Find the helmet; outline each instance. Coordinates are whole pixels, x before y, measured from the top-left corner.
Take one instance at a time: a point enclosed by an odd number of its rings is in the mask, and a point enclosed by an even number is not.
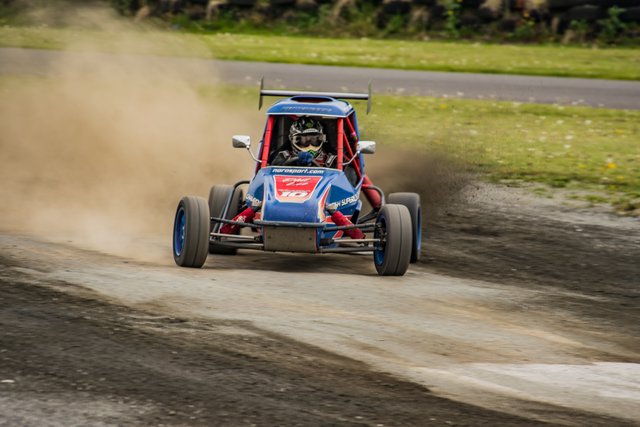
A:
[[[290,128],[290,133],[289,137],[291,142],[294,153],[307,152],[311,153],[315,157],[321,153],[323,144],[327,139],[320,122],[307,117],[301,117],[292,124]]]

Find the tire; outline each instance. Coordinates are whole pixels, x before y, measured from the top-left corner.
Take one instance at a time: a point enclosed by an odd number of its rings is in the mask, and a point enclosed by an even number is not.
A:
[[[414,0],[413,3],[417,5],[428,6],[430,7],[435,5],[438,2],[435,0]]]
[[[640,7],[634,7],[624,10],[620,15],[620,20],[627,23],[640,23]]]
[[[495,10],[485,6],[483,6],[478,9],[477,13],[479,18],[484,22],[490,22],[496,20],[501,15],[501,11]]]
[[[228,0],[225,2],[231,6],[245,8],[249,8],[255,6],[256,2],[256,0]]]
[[[209,209],[207,203],[203,198],[191,196],[186,196],[181,199],[178,205],[174,221],[173,234],[173,254],[176,264],[183,267],[201,268],[206,261],[209,238],[209,230],[210,218]]]
[[[420,196],[415,193],[401,192],[403,193],[391,193],[387,198],[387,203],[403,205],[409,210],[411,219],[412,245],[410,262],[415,263],[420,260],[421,250],[421,237],[422,217]]]
[[[475,10],[479,8],[484,2],[484,0],[463,0],[461,3],[462,8],[467,9],[473,9]]]
[[[282,7],[291,6],[295,4],[295,0],[269,0],[268,2],[271,6]]]
[[[600,19],[604,19],[606,16],[606,11],[602,9],[597,6],[589,5],[582,6],[577,6],[570,9],[565,12],[561,17],[561,21],[566,22],[567,28],[572,21],[576,21],[595,22]]]
[[[226,203],[233,190],[233,186],[229,185],[213,185],[210,190],[208,202],[210,212],[212,217],[222,217],[223,211]],[[240,211],[243,199],[243,192],[239,187],[234,194],[230,207],[224,219],[233,219]],[[211,254],[234,255],[238,252],[236,248],[229,248],[220,246],[215,243],[211,242],[208,249]],[[209,231],[213,231],[213,224],[211,221]]]
[[[558,10],[566,10],[577,6],[590,5],[598,5],[598,0],[548,0],[548,8],[553,11]]]
[[[639,5],[637,0],[600,0],[598,4],[601,8],[608,9],[615,6],[616,7],[627,9],[632,8],[639,6]]]
[[[400,276],[404,275],[408,268],[410,262],[412,241],[411,230],[411,218],[408,210],[404,205],[389,204],[385,204],[381,209],[376,220],[377,226],[373,237],[386,239],[383,243],[378,244],[374,250],[373,256],[376,269],[379,275],[386,276]]]
[[[461,12],[459,18],[459,23],[461,27],[470,28],[478,27],[482,23],[476,10],[465,9]]]
[[[386,15],[405,15],[409,13],[411,9],[411,2],[404,0],[386,0],[382,5],[381,14]]]

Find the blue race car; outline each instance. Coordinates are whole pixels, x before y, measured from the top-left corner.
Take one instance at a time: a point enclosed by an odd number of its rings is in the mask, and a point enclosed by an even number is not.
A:
[[[247,149],[256,163],[255,173],[251,181],[240,181],[233,185],[213,185],[208,201],[201,197],[185,196],[178,203],[173,230],[173,256],[179,266],[201,268],[209,254],[235,254],[238,249],[311,253],[372,252],[375,267],[379,275],[404,275],[409,265],[419,260],[421,241],[421,207],[419,195],[414,193],[394,193],[385,198],[383,191],[374,185],[365,173],[363,154],[375,153],[375,141],[360,141],[355,109],[345,99],[366,100],[369,113],[372,89],[367,93],[304,92],[284,90],[266,90],[260,85],[259,109],[264,96],[285,97],[268,108],[265,130],[256,156],[250,150],[250,136],[236,135],[232,140],[234,147]],[[320,164],[315,162],[299,163],[304,153],[291,151],[290,127],[301,118],[323,128],[323,155],[333,161]],[[362,214],[361,194],[372,208],[370,212]],[[284,162],[276,161],[280,153],[294,153]]]

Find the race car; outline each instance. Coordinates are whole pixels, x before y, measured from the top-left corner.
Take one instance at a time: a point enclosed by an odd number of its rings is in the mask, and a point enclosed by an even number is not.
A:
[[[232,136],[232,147],[247,149],[255,162],[254,178],[229,185],[212,185],[208,199],[192,196],[183,197],[177,206],[173,230],[173,255],[177,266],[201,268],[209,254],[232,255],[241,249],[282,252],[315,253],[355,253],[371,252],[378,275],[403,276],[410,264],[419,261],[421,246],[421,205],[419,194],[405,192],[386,195],[366,175],[363,155],[375,153],[376,142],[360,140],[355,108],[346,100],[366,100],[368,114],[371,104],[371,85],[367,93],[345,93],[280,90],[266,90],[261,82],[259,96],[259,109],[265,96],[282,97],[268,109],[265,129],[256,154],[251,151],[251,137],[244,135]],[[302,154],[294,155],[283,164],[275,161],[278,154],[291,149],[290,127],[302,118],[319,124],[325,133],[323,151],[334,160],[331,164],[312,162],[301,165],[298,161]],[[363,197],[369,204],[370,212],[362,214]]]

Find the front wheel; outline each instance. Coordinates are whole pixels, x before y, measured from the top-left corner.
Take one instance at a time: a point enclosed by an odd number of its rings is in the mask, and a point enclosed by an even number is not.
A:
[[[208,204],[203,198],[192,196],[186,196],[181,199],[177,208],[174,222],[173,233],[173,256],[177,266],[199,268],[204,265],[208,253],[210,217]]]
[[[388,275],[399,276],[404,275],[408,268],[410,262],[412,249],[412,225],[410,213],[405,206],[397,204],[385,204],[380,210],[377,217],[374,238],[380,239],[380,242],[376,244],[373,255],[376,269],[379,275],[388,276]]]
[[[221,218],[227,202],[231,196],[231,204],[224,219],[233,219],[240,211],[243,200],[243,190],[237,187],[234,192],[234,187],[230,185],[213,185],[210,190],[208,202],[210,213],[212,217]],[[238,249],[221,246],[215,242],[210,242],[208,252],[212,254],[235,255]],[[210,232],[213,231],[214,225],[211,221]]]
[[[421,246],[421,237],[422,217],[420,197],[417,193],[402,192],[400,193],[391,193],[387,198],[387,202],[393,204],[398,204],[406,206],[409,211],[411,217],[412,231],[412,249],[410,262],[413,263],[417,262],[420,258]]]

